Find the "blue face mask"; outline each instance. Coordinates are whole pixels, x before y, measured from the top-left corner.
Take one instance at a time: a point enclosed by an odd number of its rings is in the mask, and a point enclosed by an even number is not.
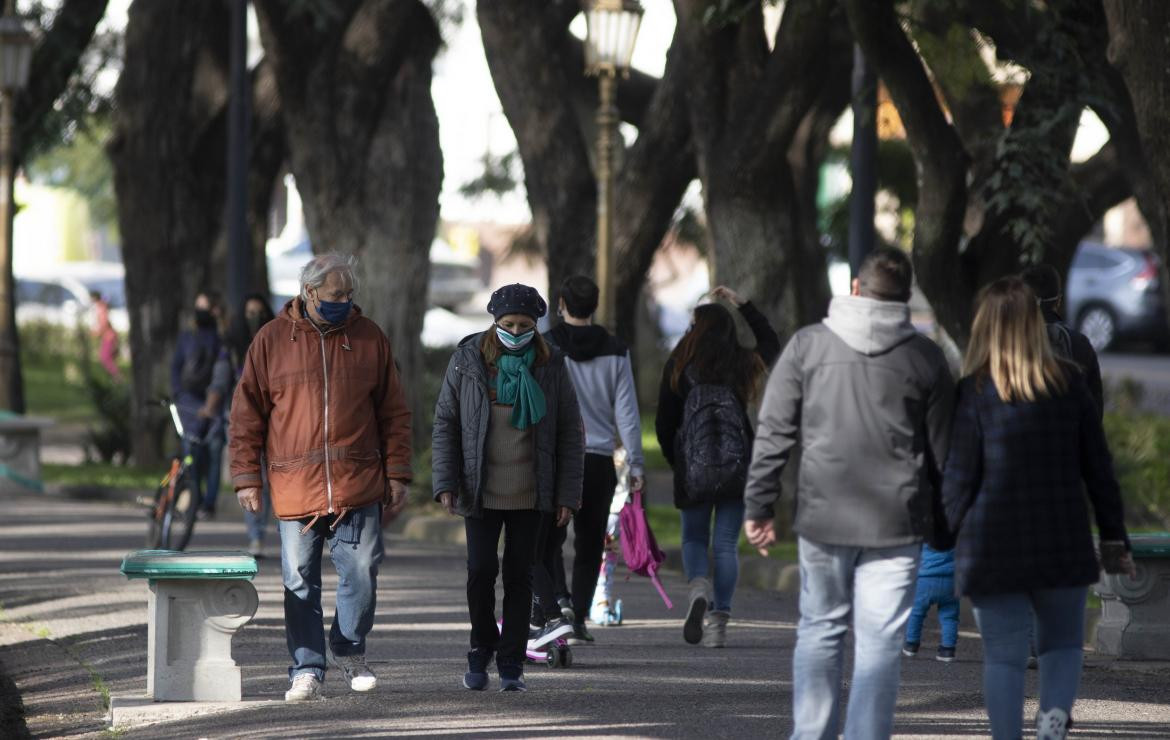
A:
[[[341,302],[331,302],[319,300],[318,311],[322,318],[327,322],[335,325],[344,322],[351,310],[352,306],[352,300]]]
[[[523,334],[519,335],[514,335],[501,327],[497,326],[496,331],[497,336],[507,350],[514,351],[518,351],[525,348],[533,339],[535,335],[535,328]]]

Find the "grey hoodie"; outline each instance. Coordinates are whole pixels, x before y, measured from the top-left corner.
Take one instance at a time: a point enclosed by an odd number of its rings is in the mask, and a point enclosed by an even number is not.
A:
[[[792,337],[771,374],[763,399],[745,498],[747,519],[771,519],[780,493],[780,476],[796,444],[801,446],[794,530],[802,537],[823,544],[865,547],[890,547],[920,542],[930,527],[931,494],[947,452],[955,386],[941,349],[913,329],[906,304],[851,296],[834,298],[825,322],[802,329]]]

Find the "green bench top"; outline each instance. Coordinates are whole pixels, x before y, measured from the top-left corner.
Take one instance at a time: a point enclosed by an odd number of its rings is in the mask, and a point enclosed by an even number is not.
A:
[[[251,580],[258,570],[255,558],[243,551],[203,551],[185,552],[165,550],[143,550],[126,554],[121,565],[121,573],[131,579],[171,580],[180,579],[238,579]]]
[[[1158,534],[1134,535],[1130,537],[1132,554],[1135,559],[1150,558],[1170,558],[1170,533]]]

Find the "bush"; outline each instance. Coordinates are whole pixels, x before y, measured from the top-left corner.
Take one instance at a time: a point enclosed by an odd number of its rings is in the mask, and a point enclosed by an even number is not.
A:
[[[90,425],[87,434],[87,457],[91,449],[102,463],[118,462],[125,465],[131,454],[131,400],[128,384],[123,381],[116,381],[92,364],[85,363],[85,385],[99,419],[96,425]]]
[[[1170,418],[1132,411],[1112,410],[1105,415],[1105,429],[1126,508],[1127,523],[1131,529],[1154,527],[1170,531],[1170,435]]]

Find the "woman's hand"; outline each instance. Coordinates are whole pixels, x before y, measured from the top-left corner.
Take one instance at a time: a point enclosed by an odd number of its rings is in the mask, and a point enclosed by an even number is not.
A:
[[[455,509],[455,501],[454,494],[450,492],[442,492],[439,496],[439,501],[449,515],[455,516],[457,513]]]
[[[730,302],[737,307],[742,306],[746,301],[729,287],[721,285],[715,288],[712,292],[713,296]]]
[[[558,513],[556,521],[556,527],[566,527],[573,515],[573,510],[564,506],[558,507]]]

